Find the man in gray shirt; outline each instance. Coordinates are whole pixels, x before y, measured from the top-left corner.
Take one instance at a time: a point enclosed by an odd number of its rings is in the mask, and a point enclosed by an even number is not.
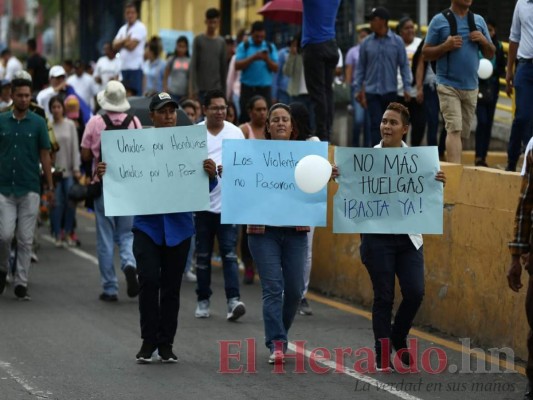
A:
[[[217,35],[217,31],[220,23],[220,11],[214,8],[210,8],[205,12],[206,33],[196,36],[193,42],[192,57],[190,68],[189,91],[189,97],[198,99],[203,105],[203,99],[207,91],[217,89],[225,92],[227,70],[226,55],[226,44],[223,38]]]

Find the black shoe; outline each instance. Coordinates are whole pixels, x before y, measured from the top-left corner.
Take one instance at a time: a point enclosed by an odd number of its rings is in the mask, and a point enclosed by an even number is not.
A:
[[[104,293],[102,293],[99,297],[99,299],[105,302],[117,302],[118,300],[118,298],[116,294],[111,295]]]
[[[153,344],[143,341],[143,343],[140,350],[139,351],[136,356],[137,363],[143,364],[150,363],[153,361],[152,356],[155,351],[157,348],[157,346]]]
[[[387,362],[389,363],[385,364],[385,360],[383,359],[382,358],[382,354],[378,351],[376,354],[376,369],[379,373],[380,372],[390,373],[394,371],[394,368],[391,362],[391,355],[389,354]]]
[[[7,272],[1,271],[0,272],[0,295],[3,294],[5,288],[7,277]]]
[[[484,159],[483,159],[480,158],[475,160],[475,166],[489,167],[488,166],[488,165]]]
[[[159,357],[163,363],[177,363],[178,359],[176,355],[173,353],[172,349],[172,345],[164,344],[158,346]]]
[[[137,278],[136,270],[137,269],[131,266],[128,266],[124,268],[124,273],[126,278],[127,286],[127,295],[132,298],[137,296],[139,292],[139,286]]]
[[[401,362],[406,366],[409,367],[411,364],[411,354],[409,353],[406,341],[406,338],[400,339],[393,336],[391,339],[392,345],[398,355],[398,352],[402,351],[400,358]]]
[[[506,171],[510,171],[515,172],[516,170],[516,163],[514,163],[508,162],[507,166],[505,170]]]
[[[15,294],[15,295],[19,300],[23,300],[26,301],[31,300],[31,298],[28,293],[27,291],[27,287],[21,285],[17,285],[14,290]]]

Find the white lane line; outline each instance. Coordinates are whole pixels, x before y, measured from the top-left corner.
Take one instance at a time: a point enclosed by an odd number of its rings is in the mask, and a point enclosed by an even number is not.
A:
[[[387,392],[403,400],[424,400],[405,392],[397,389],[393,386],[386,383],[360,373],[352,369],[345,367],[342,368],[342,373],[362,382],[370,385],[376,388],[378,392]],[[303,349],[305,357],[309,359],[313,358],[317,364],[321,364],[333,370],[337,370],[337,365],[336,361],[315,358],[311,352],[311,351]],[[297,348],[292,342],[288,342],[288,347],[291,351],[296,352]]]
[[[12,367],[10,363],[0,361],[0,369],[4,370],[8,374],[10,378],[14,380],[19,384],[30,394],[38,399],[49,399],[53,393],[48,391],[37,390],[27,379],[23,377],[21,373]]]
[[[386,383],[362,374],[350,368],[344,367],[343,369],[343,373],[364,383],[374,386],[377,390],[389,393],[403,400],[424,400],[418,397],[413,396],[406,392],[399,390],[392,386]],[[95,257],[79,249],[69,247],[67,250],[98,265],[98,259]],[[316,362],[335,370],[337,366],[336,362],[331,360],[315,359]],[[43,235],[43,239],[51,243],[54,243],[54,239],[48,235]],[[314,358],[309,350],[304,350],[304,354],[306,358]],[[290,350],[295,352],[297,348],[293,343],[289,342],[288,347]]]
[[[65,249],[76,255],[89,261],[93,263],[94,264],[98,265],[98,260],[97,258],[82,250],[76,248],[70,247],[65,247]],[[42,235],[41,237],[46,241],[53,244],[56,241],[49,235]]]

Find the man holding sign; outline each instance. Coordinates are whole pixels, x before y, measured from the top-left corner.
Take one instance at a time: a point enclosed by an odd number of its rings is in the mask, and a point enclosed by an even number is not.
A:
[[[409,353],[407,346],[407,337],[415,316],[421,304],[424,294],[424,277],[423,242],[422,235],[397,232],[401,234],[375,233],[367,233],[361,234],[361,244],[360,249],[361,259],[368,271],[373,285],[374,293],[374,300],[372,312],[372,321],[375,340],[376,366],[378,370],[389,370],[392,366],[390,355],[391,343],[402,363],[407,366],[411,365],[413,355]],[[398,148],[407,147],[402,138],[407,134],[409,125],[409,113],[406,107],[398,103],[390,103],[383,116],[380,125],[381,141],[375,148]],[[395,276],[398,277],[403,299],[395,316],[393,326],[391,322],[392,311],[394,300]],[[443,171],[437,171],[435,179],[444,184],[446,179]],[[346,170],[339,164],[340,171],[346,174]],[[339,193],[343,184],[341,178]],[[402,367],[397,361],[395,367]],[[338,207],[335,212],[339,212]]]
[[[193,212],[144,215],[136,216],[133,223],[133,250],[137,264],[140,288],[139,301],[142,346],[136,357],[138,363],[151,363],[153,351],[158,350],[159,358],[164,362],[173,363],[177,362],[177,356],[173,353],[172,348],[177,326],[181,281],[187,260],[191,239],[194,233]],[[150,104],[150,116],[155,128],[176,127],[178,105],[168,93],[162,92],[152,97]],[[208,159],[203,162],[203,169],[209,177],[209,186],[211,190],[217,185],[216,166],[213,160]],[[100,178],[105,174],[106,163],[99,163],[97,171]]]

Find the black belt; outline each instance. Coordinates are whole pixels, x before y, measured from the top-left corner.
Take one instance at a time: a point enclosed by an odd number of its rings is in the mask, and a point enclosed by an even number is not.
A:
[[[531,64],[529,63],[533,64],[533,59],[526,59],[522,58],[518,60],[518,63],[521,64]]]

